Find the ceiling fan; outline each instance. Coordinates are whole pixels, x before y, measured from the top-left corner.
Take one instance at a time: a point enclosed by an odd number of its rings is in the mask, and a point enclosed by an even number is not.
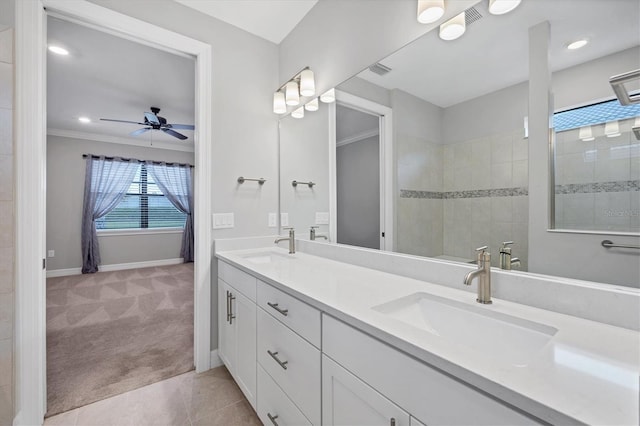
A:
[[[195,126],[194,125],[180,124],[169,124],[165,118],[158,115],[160,108],[151,106],[151,112],[144,112],[144,122],[140,122],[123,120],[101,118],[100,121],[105,121],[135,124],[147,126],[129,133],[132,136],[138,136],[150,130],[160,130],[172,136],[182,140],[188,139],[188,137],[172,129],[194,130]]]

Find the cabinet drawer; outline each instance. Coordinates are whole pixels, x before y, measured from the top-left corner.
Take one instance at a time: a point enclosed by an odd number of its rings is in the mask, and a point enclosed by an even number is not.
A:
[[[256,300],[256,285],[257,279],[241,270],[222,261],[218,261],[218,277],[239,291],[255,303]]]
[[[327,315],[323,315],[322,339],[323,351],[341,365],[405,410],[427,425],[530,425],[539,424],[533,419],[447,376],[441,372]]]
[[[321,315],[320,311],[301,301],[263,282],[258,280],[257,287],[257,304],[279,321],[286,325],[305,339],[318,348],[320,348],[321,336]]]
[[[293,426],[312,425],[309,421],[273,380],[264,370],[261,366],[258,366],[258,401],[257,414],[264,425]]]
[[[309,420],[316,425],[320,425],[321,373],[320,367],[321,359],[320,351],[299,336],[262,309],[258,309],[258,343],[257,348],[258,362]]]

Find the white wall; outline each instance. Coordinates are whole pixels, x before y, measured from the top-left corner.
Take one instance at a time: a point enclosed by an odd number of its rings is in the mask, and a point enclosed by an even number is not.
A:
[[[55,257],[48,259],[48,271],[82,267],[81,240],[81,226],[86,160],[81,156],[88,153],[97,155],[116,156],[146,160],[174,162],[194,164],[193,153],[77,139],[48,136],[47,141],[47,250],[55,250]],[[98,235],[103,265],[180,258],[181,232],[171,234],[152,234],[119,236],[111,235]]]
[[[14,410],[13,396],[14,390],[13,357],[14,335],[14,286],[15,214],[14,167],[14,149],[12,125],[14,104],[12,95],[14,78],[13,51],[13,3],[6,0],[0,0],[0,425],[11,424]]]

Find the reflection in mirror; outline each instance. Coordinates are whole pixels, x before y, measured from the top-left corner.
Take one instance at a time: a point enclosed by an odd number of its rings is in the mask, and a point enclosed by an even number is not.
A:
[[[333,104],[319,103],[319,109],[315,111],[306,111],[303,119],[296,119],[289,115],[281,119],[279,125],[280,131],[280,197],[281,227],[290,226],[296,228],[296,237],[308,239],[311,233],[312,226],[319,226],[313,229],[317,235],[327,236],[329,231],[329,150],[328,146],[329,136],[329,111],[335,108]],[[294,181],[303,183],[293,185]],[[311,181],[313,185],[306,184]]]
[[[640,15],[638,2],[633,0],[587,1],[561,0],[525,0],[512,12],[500,16],[490,15],[485,1],[479,2],[468,13],[466,34],[454,41],[445,42],[434,32],[430,32],[369,68],[338,86],[338,91],[393,109],[393,167],[391,171],[394,187],[394,208],[393,247],[397,252],[473,263],[475,248],[488,244],[493,266],[499,266],[503,243],[512,241],[511,255],[520,259],[513,270],[528,271],[529,174],[549,174],[546,165],[529,164],[529,142],[526,135],[526,119],[528,115],[529,29],[545,20],[550,22],[551,34],[549,53],[556,110],[564,110],[613,98],[608,80],[612,75],[640,67],[639,37]],[[636,148],[629,147],[626,162],[630,181],[638,172],[638,157],[633,157]],[[582,49],[568,50],[568,44],[584,37],[588,42]],[[577,146],[570,143],[560,148],[567,154]],[[633,136],[625,133],[626,145],[634,145]],[[619,121],[621,131],[626,131],[630,123]],[[628,203],[638,203],[637,199],[630,194]],[[556,183],[562,185],[573,183],[559,179]],[[593,128],[593,132],[605,132],[603,128]],[[344,111],[338,104],[338,114]]]
[[[554,114],[555,142],[555,192],[554,228],[566,230],[602,231],[640,233],[640,140],[631,129],[640,125],[640,104],[623,106],[615,99]],[[638,55],[633,49],[629,52]]]

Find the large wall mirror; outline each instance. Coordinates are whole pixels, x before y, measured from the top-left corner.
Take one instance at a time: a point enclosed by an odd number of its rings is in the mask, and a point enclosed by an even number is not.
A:
[[[282,195],[282,211],[295,212],[299,206],[309,211],[331,211],[331,224],[320,225],[333,242],[388,249],[407,254],[472,263],[477,247],[489,245],[494,266],[500,266],[500,253],[506,241],[515,261],[505,267],[528,272],[529,173],[550,173],[546,166],[529,165],[529,142],[527,133],[529,50],[529,29],[543,21],[550,21],[551,37],[549,52],[556,111],[562,112],[589,104],[610,100],[614,95],[607,78],[640,67],[640,10],[636,0],[589,1],[523,0],[519,7],[505,15],[490,15],[487,1],[481,1],[466,12],[466,33],[454,41],[442,41],[434,30],[337,86],[337,104],[322,104],[319,111],[309,112],[300,120],[287,117],[281,120],[281,137],[295,128],[321,145],[317,159],[290,146],[292,141],[281,139],[281,170],[301,166],[311,171],[322,161],[330,168],[325,181],[317,184],[330,188],[316,209]],[[557,219],[572,218],[567,209],[593,209],[598,201],[560,200],[572,185],[584,182],[570,180],[579,157],[586,163],[602,139],[597,139],[589,145],[579,146],[575,139],[583,123],[570,128],[558,129],[555,176]],[[626,174],[607,176],[605,182],[625,182],[626,199],[619,209],[629,211],[624,231],[633,231],[633,205],[638,206],[638,142],[630,130],[636,117],[632,113],[618,123],[623,136],[608,148],[612,160],[601,167],[610,170],[624,162]],[[567,49],[568,43],[585,38],[589,43],[580,49]],[[290,176],[282,179],[281,194],[291,192]],[[307,213],[303,227],[314,226],[317,217]],[[592,127],[595,133],[602,132],[607,119]],[[597,180],[588,182],[591,188],[600,188]],[[391,129],[392,136],[385,138],[385,131]],[[590,163],[596,174],[597,165]]]

